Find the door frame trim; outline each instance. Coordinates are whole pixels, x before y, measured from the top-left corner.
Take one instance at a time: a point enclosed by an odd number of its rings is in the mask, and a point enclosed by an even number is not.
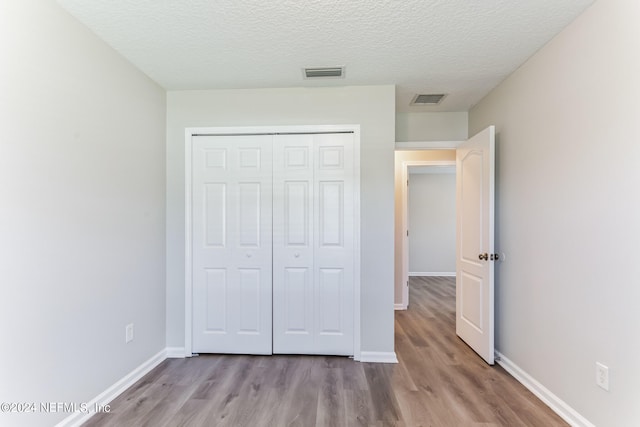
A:
[[[361,360],[361,250],[361,236],[360,229],[361,225],[360,190],[360,125],[295,125],[293,126],[260,126],[238,127],[191,127],[185,128],[185,214],[184,218],[185,226],[184,254],[185,268],[185,322],[184,349],[185,357],[192,357],[193,295],[192,290],[193,280],[191,247],[192,243],[191,231],[192,227],[192,197],[192,137],[199,135],[242,135],[338,133],[354,133],[354,139],[354,235],[354,305],[353,310],[354,360]]]
[[[408,309],[409,301],[409,291],[408,287],[409,273],[409,258],[408,225],[408,187],[407,183],[409,178],[409,167],[414,166],[456,166],[456,160],[407,160],[402,162],[401,170],[402,174],[402,190],[401,195],[402,217],[402,235],[403,239],[402,246],[402,303],[394,305],[396,310],[404,310]]]

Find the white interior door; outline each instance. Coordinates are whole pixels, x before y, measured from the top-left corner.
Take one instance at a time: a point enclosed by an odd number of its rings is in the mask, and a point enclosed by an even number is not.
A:
[[[192,212],[193,352],[215,353],[272,354],[272,136],[257,135],[239,136],[194,136],[192,146]]]
[[[281,135],[274,137],[274,165],[273,272],[274,282],[273,313],[273,353],[353,355],[354,241],[354,160],[353,133],[345,134]]]
[[[458,147],[456,156],[457,192],[456,303],[456,333],[489,364],[494,364],[494,182],[495,128],[490,126]]]

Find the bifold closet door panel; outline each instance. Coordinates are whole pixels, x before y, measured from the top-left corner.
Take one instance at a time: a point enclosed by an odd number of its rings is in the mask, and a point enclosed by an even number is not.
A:
[[[194,136],[192,142],[192,249],[193,295],[193,351],[203,353],[272,354],[272,196],[272,136],[259,135]]]
[[[354,159],[353,134],[314,134],[315,163],[314,192],[314,226],[315,244],[314,255],[316,336],[317,346],[317,354],[330,354],[353,355],[354,285]]]
[[[353,355],[354,241],[354,179],[353,134],[315,134],[311,135],[279,135],[274,138],[274,168],[273,267],[274,353]]]
[[[274,315],[273,328],[274,353],[294,353],[313,354],[315,342],[314,337],[314,265],[313,198],[314,185],[313,176],[314,153],[313,146],[313,135],[279,135],[274,138],[274,191],[273,230],[273,311]]]

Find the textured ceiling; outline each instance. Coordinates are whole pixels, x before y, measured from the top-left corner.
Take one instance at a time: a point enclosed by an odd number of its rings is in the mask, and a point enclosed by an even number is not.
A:
[[[397,85],[397,111],[466,111],[585,9],[593,0],[246,0],[57,0],[61,5],[153,79],[168,90],[390,84]],[[302,79],[301,67],[346,65],[346,79],[311,81]],[[441,105],[412,107],[408,104],[416,93],[448,93]]]

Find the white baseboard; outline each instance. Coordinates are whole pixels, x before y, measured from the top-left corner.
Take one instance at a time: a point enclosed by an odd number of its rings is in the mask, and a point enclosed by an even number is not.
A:
[[[569,424],[574,427],[595,427],[594,425],[545,387],[514,363],[499,352],[495,350],[496,362],[506,370],[511,375],[522,384]]]
[[[454,277],[456,276],[456,272],[409,272],[407,276],[414,277]]]
[[[394,304],[394,310],[407,310],[407,306],[402,303],[398,303]]]
[[[185,348],[183,347],[167,347],[166,350],[166,357],[169,358],[184,358],[186,357],[185,352]]]
[[[367,363],[398,363],[397,357],[395,352],[378,352],[362,351],[360,357],[359,361]]]
[[[98,405],[105,406],[130,387],[159,364],[166,359],[167,350],[164,349],[140,365],[124,377],[108,388],[99,395],[86,404],[88,408],[94,408]],[[77,412],[66,418],[56,425],[56,427],[73,427],[80,426],[95,414],[94,412],[85,413]]]

